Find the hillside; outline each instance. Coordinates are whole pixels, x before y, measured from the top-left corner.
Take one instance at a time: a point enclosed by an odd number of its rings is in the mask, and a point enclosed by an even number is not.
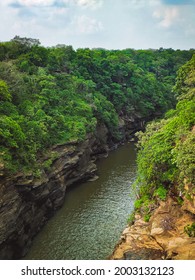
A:
[[[147,126],[146,131],[138,133],[139,141],[138,145],[139,149],[138,157],[137,161],[138,165],[137,179],[134,185],[138,188],[139,194],[139,198],[135,203],[135,213],[130,218],[133,225],[128,227],[124,232],[123,237],[116,250],[112,258],[132,258],[140,248],[141,258],[158,259],[164,258],[173,259],[195,259],[195,248],[194,244],[195,230],[195,132],[195,55],[193,58],[179,69],[174,90],[178,97],[178,102],[175,110],[171,110],[167,112],[165,118],[159,121],[153,122]]]

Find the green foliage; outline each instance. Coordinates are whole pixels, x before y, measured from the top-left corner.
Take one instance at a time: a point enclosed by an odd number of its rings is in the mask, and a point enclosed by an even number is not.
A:
[[[51,158],[49,159],[45,161],[44,161],[43,165],[44,169],[46,169],[48,172],[53,162],[52,158]]]
[[[151,211],[153,210],[155,206],[155,201],[151,199],[150,199],[149,195],[145,194],[141,196],[141,198],[136,200],[134,204],[134,209],[142,214],[145,222],[148,222],[151,216]]]
[[[143,199],[140,199],[136,200],[134,204],[134,208],[137,210],[140,209],[143,203]]]
[[[190,131],[183,136],[183,141],[179,141],[173,151],[174,160],[177,162],[177,167],[179,168],[180,172],[180,182],[184,182],[183,181],[185,177],[190,184],[191,182],[194,186],[195,184],[195,156],[194,158],[195,152],[195,135],[194,131]]]
[[[191,60],[184,65],[179,69],[175,87],[174,88],[175,91],[179,97],[179,99],[185,98],[187,93],[189,99],[190,95],[192,98],[194,95],[195,79],[194,75],[195,63],[195,54],[194,54]]]
[[[127,222],[129,225],[133,224],[133,223],[135,219],[135,213],[133,212],[134,213],[130,214],[127,220]]]
[[[155,196],[161,199],[161,200],[165,200],[167,195],[167,191],[162,185],[154,191],[154,196]]]
[[[97,49],[79,49],[75,51],[71,46],[61,45],[50,48],[42,47],[37,39],[16,36],[9,42],[0,42],[0,147],[1,165],[7,173],[19,170],[36,168],[38,174],[37,159],[55,144],[62,144],[72,140],[80,141],[84,140],[87,134],[95,131],[96,125],[102,123],[108,127],[109,137],[112,141],[118,141],[121,137],[119,129],[119,116],[127,119],[140,118],[151,119],[160,115],[175,104],[174,95],[171,91],[178,68],[192,56],[192,51],[154,50],[137,51],[129,49],[120,51]],[[188,174],[192,172],[193,167],[189,165],[185,172]],[[166,170],[165,174],[170,177],[174,175]],[[47,169],[51,164],[50,160],[45,163]],[[179,148],[181,153],[187,153],[184,148]],[[189,111],[192,105],[188,104],[185,108]],[[193,78],[189,75],[188,86]],[[183,125],[189,127],[191,120],[187,123]],[[177,164],[182,165],[179,159]]]
[[[182,206],[183,204],[183,199],[181,197],[177,197],[177,203]]]
[[[2,80],[0,80],[0,101],[11,101],[11,96],[8,90],[8,88],[6,82],[5,82]]]
[[[25,137],[23,133],[19,124],[11,118],[7,116],[3,116],[2,114],[0,121],[0,132],[1,140],[4,145],[12,148],[16,148],[21,145]]]
[[[146,214],[144,217],[144,221],[147,222],[149,222],[151,215],[152,214]]]
[[[182,84],[182,89],[180,93],[180,97],[175,110],[172,110],[166,114],[166,118],[152,123],[148,125],[145,133],[141,132],[137,134],[139,138],[138,144],[139,150],[137,162],[138,162],[138,176],[136,182],[140,189],[140,193],[143,197],[147,195],[151,198],[156,197],[165,200],[168,191],[176,186],[177,186],[178,190],[184,185],[184,178],[188,184],[195,185],[195,161],[194,157],[195,151],[195,136],[194,132],[195,118],[195,95],[193,89],[195,85],[192,76],[195,77],[195,69],[194,65],[195,57],[194,55],[190,62],[183,66],[178,73],[178,77],[176,85],[177,91]],[[185,75],[181,76],[183,72]]]
[[[144,207],[145,209],[146,210],[147,210],[149,203],[150,205],[149,196],[147,195],[143,195],[141,198],[135,201],[134,206],[136,210],[141,209],[139,208]]]
[[[184,227],[184,232],[190,237],[195,237],[195,223],[190,224],[192,225],[188,225]]]

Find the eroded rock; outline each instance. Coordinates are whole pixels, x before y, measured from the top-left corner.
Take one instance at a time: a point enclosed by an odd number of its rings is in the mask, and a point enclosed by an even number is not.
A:
[[[184,227],[189,224],[192,224],[195,220],[193,212],[186,211],[184,207],[179,206],[170,196],[165,202],[161,202],[160,206],[154,211],[148,223],[145,223],[142,218],[137,214],[135,222],[132,226],[129,226],[124,230],[120,240],[115,249],[110,259],[135,259],[133,260],[141,259],[145,260],[146,259],[173,259],[182,260],[195,259],[195,238],[188,236],[184,231]]]
[[[69,187],[74,183],[81,181],[85,181],[94,178],[96,174],[96,166],[94,162],[96,153],[101,150],[101,153],[108,150],[107,144],[107,131],[104,127],[97,138],[93,135],[89,135],[87,139],[81,143],[72,142],[65,145],[58,145],[52,148],[51,153],[55,153],[55,158],[49,170],[43,169],[40,178],[35,178],[31,173],[25,176],[21,173],[16,174],[14,177],[1,179],[0,186],[0,259],[17,259],[25,255],[28,250],[33,238],[52,215],[63,204],[67,187]],[[41,161],[48,160],[48,155]],[[102,142],[104,142],[104,148],[102,148]]]

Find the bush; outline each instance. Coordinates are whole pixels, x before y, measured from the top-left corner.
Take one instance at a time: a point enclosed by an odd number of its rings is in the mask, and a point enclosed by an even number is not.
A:
[[[195,237],[195,223],[192,223],[190,226],[188,223],[188,225],[184,227],[184,232],[190,237]]]
[[[127,220],[127,222],[129,225],[133,224],[133,223],[135,219],[135,213],[133,212],[134,213],[130,214]]]
[[[161,199],[161,200],[165,200],[167,195],[167,190],[161,185],[159,188],[154,191],[154,196],[155,196]]]
[[[152,214],[146,214],[144,217],[144,221],[147,222],[149,222],[151,215]]]

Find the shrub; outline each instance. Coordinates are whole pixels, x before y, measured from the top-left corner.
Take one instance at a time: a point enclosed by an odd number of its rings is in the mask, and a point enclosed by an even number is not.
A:
[[[129,225],[133,224],[133,223],[135,219],[135,213],[134,212],[130,214],[127,220],[127,222]]]
[[[146,214],[144,217],[144,221],[147,222],[149,222],[151,215],[152,214]]]
[[[155,196],[161,199],[161,200],[165,200],[167,195],[167,190],[161,185],[159,188],[154,191],[154,196]]]
[[[192,223],[190,226],[188,223],[188,225],[184,227],[184,232],[190,237],[195,237],[195,223]]]

